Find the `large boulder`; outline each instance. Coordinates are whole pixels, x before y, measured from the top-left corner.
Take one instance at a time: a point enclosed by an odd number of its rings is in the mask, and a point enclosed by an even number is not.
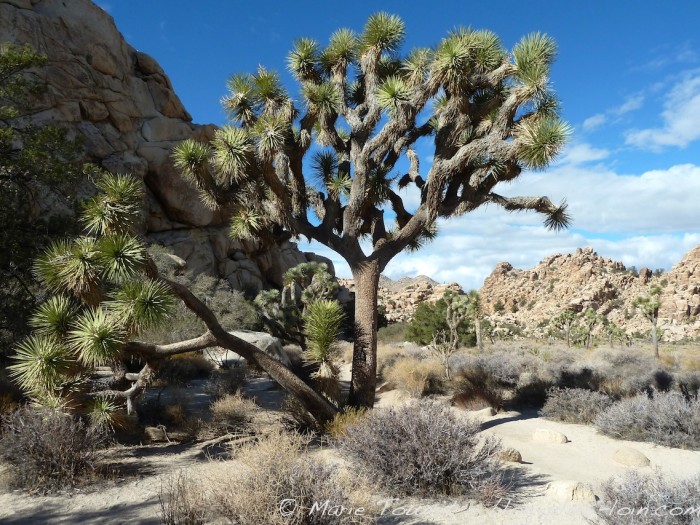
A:
[[[287,367],[291,367],[291,360],[282,345],[280,339],[272,336],[264,332],[259,332],[247,330],[229,331],[229,333],[255,346],[269,355],[277,359]],[[240,356],[234,352],[222,348],[217,350],[210,350],[205,353],[208,357],[220,364],[227,364],[240,360]]]
[[[184,139],[209,140],[215,134],[216,126],[195,124],[175,92],[169,78],[155,59],[127,43],[108,13],[89,0],[0,0],[0,43],[28,44],[48,58],[47,65],[36,72],[46,84],[46,90],[32,119],[36,124],[47,123],[65,128],[71,136],[80,137],[86,150],[86,159],[114,172],[128,172],[143,180],[147,195],[144,217],[147,238],[172,250],[187,263],[186,270],[196,273],[205,272],[228,280],[234,288],[251,293],[270,287],[281,287],[283,273],[294,265],[320,257],[299,251],[295,243],[283,240],[276,246],[263,246],[254,242],[241,243],[230,240],[225,213],[207,208],[202,204],[196,191],[181,178],[171,159],[172,148]],[[75,194],[84,195],[93,185],[87,183]]]

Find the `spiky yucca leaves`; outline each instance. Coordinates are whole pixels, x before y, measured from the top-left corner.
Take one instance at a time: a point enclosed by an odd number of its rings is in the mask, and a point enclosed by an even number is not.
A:
[[[71,299],[63,295],[56,295],[51,297],[38,308],[30,320],[30,324],[36,333],[48,336],[55,336],[59,338],[66,336],[77,312],[79,308]]]
[[[294,42],[293,48],[288,55],[287,60],[288,68],[297,79],[301,82],[315,80],[319,74],[317,66],[320,56],[320,46],[315,40],[308,38],[300,38]]]
[[[342,308],[338,302],[333,300],[317,300],[307,305],[303,315],[304,331],[308,343],[308,347],[304,357],[308,361],[319,365],[319,369],[313,375],[319,391],[335,402],[339,401],[340,392],[338,380],[339,369],[334,362],[339,352],[338,339],[345,318]]]
[[[356,60],[359,46],[359,40],[357,35],[354,31],[344,28],[336,31],[331,35],[329,44],[325,50],[321,54],[320,61],[326,70],[344,72],[348,65]]]
[[[518,156],[522,163],[530,169],[544,169],[549,163],[561,150],[572,131],[569,125],[558,119],[552,118],[544,118],[524,121],[516,128],[515,137],[518,142]]]
[[[365,26],[360,39],[363,53],[370,50],[378,50],[382,52],[392,52],[397,51],[404,39],[405,35],[405,25],[400,17],[383,12],[379,12],[370,16]]]
[[[89,367],[95,367],[110,364],[117,358],[125,340],[125,333],[120,321],[101,308],[86,310],[82,315],[77,318],[67,338],[68,345],[74,350],[80,362]]]
[[[125,174],[104,174],[95,184],[102,193],[89,200],[84,207],[81,219],[89,233],[97,235],[133,233],[141,220],[140,214],[144,193],[141,182],[132,176]]]
[[[90,426],[95,429],[105,432],[114,430],[115,424],[115,418],[119,408],[116,403],[105,397],[96,397],[90,407],[88,413],[88,418],[90,422]]]
[[[248,209],[241,207],[235,212],[231,218],[230,225],[229,234],[232,239],[238,240],[253,239],[259,236],[266,222],[265,217],[255,209]]]
[[[385,80],[379,88],[377,94],[377,99],[381,107],[393,115],[397,114],[403,105],[408,103],[412,94],[412,90],[404,80],[395,76],[391,76]]]
[[[94,305],[98,304],[102,296],[99,284],[103,269],[99,259],[98,245],[95,239],[91,237],[79,237],[71,242],[63,241],[52,243],[46,251],[35,262],[34,269],[38,279],[54,292],[67,293],[89,304]]]
[[[145,247],[142,242],[138,239],[129,235],[110,235],[101,238],[98,242],[97,258],[102,268],[102,273],[105,279],[114,283],[121,283],[132,279],[141,272],[146,261],[146,252]]]
[[[421,234],[411,241],[407,247],[408,251],[415,252],[420,250],[433,241],[437,238],[439,231],[437,223],[432,223],[429,227],[424,229]]]
[[[20,342],[16,348],[16,355],[12,358],[14,363],[8,367],[10,376],[25,392],[32,396],[39,396],[43,393],[50,392],[58,388],[68,379],[75,368],[76,362],[74,355],[56,336],[43,334],[35,334]]]
[[[211,157],[211,165],[214,169],[214,176],[218,184],[225,188],[231,187],[234,183],[239,182],[245,178],[247,170],[254,161],[253,156],[254,147],[250,136],[245,130],[229,126],[224,126],[216,131],[212,143],[213,153]]]
[[[114,318],[118,319],[128,333],[139,333],[145,330],[160,326],[168,319],[172,312],[174,305],[174,299],[167,285],[156,281],[148,280],[146,281],[134,281],[126,283],[115,292],[111,301],[107,302],[106,306]]]

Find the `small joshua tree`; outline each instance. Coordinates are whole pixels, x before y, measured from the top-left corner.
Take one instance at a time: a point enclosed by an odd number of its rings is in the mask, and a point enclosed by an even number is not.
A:
[[[318,370],[312,375],[316,382],[319,391],[336,404],[340,403],[339,370],[335,361],[339,354],[338,338],[342,328],[345,316],[342,307],[337,301],[329,300],[317,300],[310,303],[305,310],[303,315],[304,327],[304,333],[308,342],[308,348],[305,352],[306,360],[318,366]]]
[[[576,320],[576,316],[574,312],[570,309],[566,309],[558,315],[552,319],[552,325],[558,329],[564,331],[566,336],[567,347],[571,347],[571,330]]]
[[[308,349],[304,329],[303,315],[308,305],[318,300],[329,300],[335,298],[339,286],[335,280],[329,272],[326,263],[310,262],[300,264],[288,270],[283,276],[284,287],[281,291],[273,290],[265,290],[259,293],[255,301],[262,314],[263,321],[269,331],[275,336],[283,340],[299,345],[304,350]]]
[[[633,307],[647,319],[651,325],[651,334],[656,358],[659,359],[659,341],[657,325],[658,321],[660,302],[660,296],[662,291],[661,287],[657,285],[653,285],[646,296],[638,296],[633,302]]]

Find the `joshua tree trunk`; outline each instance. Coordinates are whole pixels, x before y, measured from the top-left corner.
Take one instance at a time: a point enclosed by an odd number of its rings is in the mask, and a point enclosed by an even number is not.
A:
[[[348,402],[349,406],[370,408],[374,406],[376,382],[377,319],[378,286],[380,271],[379,263],[375,261],[365,261],[351,267],[353,275],[355,288],[355,311],[354,344],[351,386]]]
[[[484,349],[482,334],[481,323],[478,313],[477,313],[474,318],[476,341],[477,348],[481,353]]]
[[[657,327],[657,320],[655,316],[651,321],[651,330],[652,340],[654,348],[656,360],[660,358],[659,350],[659,345]]]

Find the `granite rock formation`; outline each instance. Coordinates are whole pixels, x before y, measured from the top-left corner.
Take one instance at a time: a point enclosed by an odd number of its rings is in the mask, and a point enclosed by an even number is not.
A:
[[[89,0],[0,0],[0,43],[28,44],[48,57],[48,65],[35,73],[46,83],[47,89],[31,119],[34,123],[48,123],[66,128],[70,135],[82,137],[88,159],[113,172],[129,172],[143,180],[147,189],[146,218],[146,234],[151,241],[164,245],[186,261],[188,269],[197,272],[206,271],[228,279],[236,289],[249,290],[282,285],[281,276],[286,269],[315,256],[302,254],[291,241],[283,240],[276,246],[270,247],[254,242],[238,242],[228,238],[225,213],[211,210],[201,204],[195,191],[177,174],[169,157],[174,145],[186,138],[207,139],[213,135],[215,126],[195,124],[173,89],[171,82],[156,60],[144,52],[136,50],[125,41],[110,15]]]

